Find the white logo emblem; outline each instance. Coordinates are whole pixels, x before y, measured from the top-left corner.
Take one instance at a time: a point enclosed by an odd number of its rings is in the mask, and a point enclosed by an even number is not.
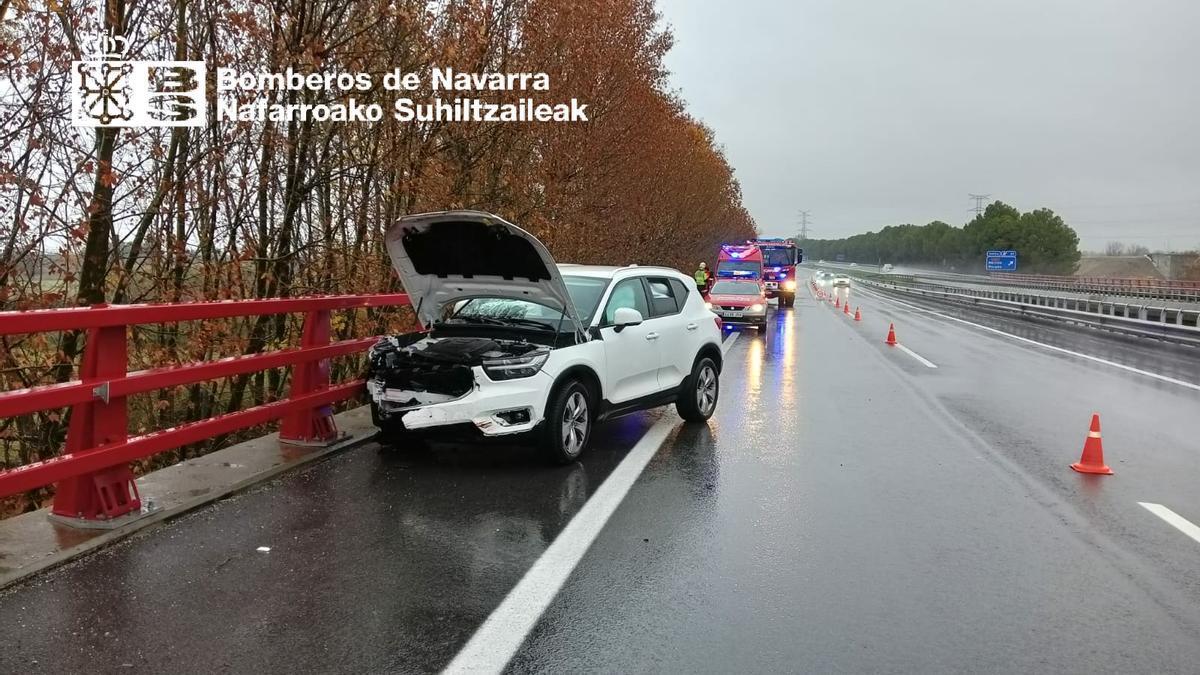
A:
[[[125,55],[125,38],[104,35],[96,40],[99,60],[72,62],[72,120],[75,126],[94,127],[198,127],[206,123],[206,104],[205,100],[206,68],[203,61],[164,61],[106,60]]]

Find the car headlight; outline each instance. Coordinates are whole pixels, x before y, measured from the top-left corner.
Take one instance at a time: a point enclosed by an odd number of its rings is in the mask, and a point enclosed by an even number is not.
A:
[[[541,351],[517,357],[493,359],[487,359],[482,362],[483,369],[489,378],[494,381],[498,381],[525,378],[535,375],[541,368],[548,358],[549,351]]]
[[[749,306],[747,310],[751,312],[758,312],[763,311],[764,307],[762,304],[756,303]]]
[[[786,280],[783,285],[785,290],[791,291],[796,289],[797,285],[795,280]]]

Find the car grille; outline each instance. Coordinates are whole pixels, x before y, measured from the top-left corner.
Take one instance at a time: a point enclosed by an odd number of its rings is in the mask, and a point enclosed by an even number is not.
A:
[[[745,310],[745,307],[733,306],[725,305],[719,307],[723,310],[732,311],[741,311]]]

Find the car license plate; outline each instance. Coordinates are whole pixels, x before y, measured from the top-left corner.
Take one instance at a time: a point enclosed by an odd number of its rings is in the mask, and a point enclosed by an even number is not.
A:
[[[771,289],[776,289],[779,287],[778,286],[777,282],[766,282],[766,288]]]
[[[740,311],[725,311],[722,315],[726,318],[743,318],[744,313]]]

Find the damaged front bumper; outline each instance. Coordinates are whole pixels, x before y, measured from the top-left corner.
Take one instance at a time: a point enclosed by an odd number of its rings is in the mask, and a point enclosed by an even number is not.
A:
[[[378,379],[367,381],[367,390],[380,415],[386,419],[398,416],[407,430],[433,430],[439,427],[469,423],[485,436],[493,437],[529,432],[542,421],[548,392],[553,379],[546,373],[540,371],[533,376],[505,381],[491,381],[480,366],[474,366],[472,371],[476,384],[465,394],[458,397],[388,388]],[[479,387],[478,382],[487,382],[487,387]],[[416,397],[420,403],[413,404]]]

